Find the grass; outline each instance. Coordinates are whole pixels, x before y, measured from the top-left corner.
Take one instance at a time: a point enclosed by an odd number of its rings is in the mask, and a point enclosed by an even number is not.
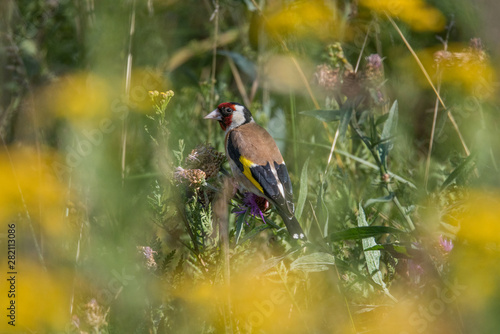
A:
[[[295,1],[275,4],[252,1],[136,3],[16,2],[3,15],[1,57],[6,66],[2,73],[0,121],[0,219],[6,227],[4,236],[15,230],[16,296],[8,298],[16,303],[16,327],[2,321],[1,331],[56,333],[375,333],[494,332],[498,326],[499,246],[498,112],[495,54],[471,37],[480,37],[470,11],[458,8],[452,20],[449,1],[424,5],[424,1],[395,1],[392,8],[369,1]],[[203,119],[219,102],[243,100],[257,121],[275,136],[287,164],[293,184],[297,216],[309,240],[298,243],[290,238],[277,212],[259,202],[251,204],[233,182],[224,153],[224,135],[217,125]]]

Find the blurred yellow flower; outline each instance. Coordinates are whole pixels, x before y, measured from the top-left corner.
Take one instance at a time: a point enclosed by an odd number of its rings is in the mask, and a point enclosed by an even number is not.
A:
[[[490,243],[500,243],[500,193],[475,191],[470,193],[470,197],[465,203],[463,207],[465,212],[461,218],[461,229],[459,236],[472,242],[486,245]]]
[[[4,286],[5,282],[14,286],[8,302],[14,301],[13,305],[15,309],[15,327],[8,324],[7,321],[12,321],[4,315],[0,327],[0,332],[4,333],[21,332],[19,333],[35,332],[52,333],[65,331],[67,324],[71,321],[70,311],[72,275],[69,271],[58,269],[52,269],[48,273],[40,265],[30,262],[29,258],[22,258],[17,261],[21,264],[16,274],[7,276],[11,280],[2,279],[2,291],[9,291],[9,288]],[[7,313],[3,307],[7,305],[1,305],[5,313]]]
[[[496,73],[484,51],[480,49],[475,49],[471,47],[465,48],[461,45],[452,45],[447,51],[438,51],[434,53],[434,62],[440,65],[442,77],[442,81],[447,84],[454,85],[462,85],[465,90],[470,94],[480,99],[492,97],[495,87],[496,77]]]
[[[129,98],[128,105],[134,110],[145,112],[152,112],[152,106],[151,97],[149,93],[151,91],[158,91],[162,92],[167,90],[168,82],[162,77],[161,73],[146,69],[137,69],[132,71],[129,92]]]
[[[359,4],[377,12],[386,13],[392,17],[397,17],[410,26],[414,31],[441,31],[445,26],[446,21],[445,18],[440,11],[435,8],[430,6],[421,0],[361,0]]]
[[[462,44],[450,44],[446,52],[439,47],[429,48],[417,52],[418,57],[428,72],[432,77],[439,68],[439,73],[444,87],[449,86],[462,89],[464,93],[471,95],[479,99],[486,99],[494,96],[496,77],[496,72],[484,51],[475,49]],[[403,61],[402,67],[410,68],[414,71],[419,83],[423,86],[428,86],[428,84],[412,57],[409,57]]]
[[[292,2],[286,7],[276,6],[276,11],[271,4],[267,14],[267,29],[272,35],[276,34],[280,35],[293,34],[298,35],[313,34],[320,38],[330,38],[339,30],[334,26],[338,21],[338,15],[335,7],[326,5],[324,1],[312,0],[314,1],[296,1]]]
[[[152,112],[152,104],[148,92],[152,90],[166,91],[167,83],[158,72],[147,69],[135,69],[131,73],[129,86],[121,79],[103,77],[91,72],[78,72],[63,77],[43,88],[38,96],[38,104],[42,106],[45,111],[69,120],[75,125],[84,126],[89,122],[116,117],[123,118],[126,112],[131,111]],[[128,95],[125,93],[128,88]]]
[[[43,153],[39,156],[35,150],[30,148],[10,149],[10,155],[4,151],[0,151],[0,222],[5,223],[20,213],[24,218],[28,213],[31,220],[40,223],[43,230],[51,236],[63,235],[66,229],[62,219],[64,211],[64,200],[67,193],[64,187],[51,172],[50,165],[54,160],[53,156]]]
[[[217,312],[222,311],[222,307],[229,299],[231,302],[232,314],[237,320],[239,329],[244,333],[261,332],[277,333],[282,332],[284,328],[294,328],[299,332],[306,332],[305,315],[295,308],[286,288],[281,280],[273,280],[261,275],[257,275],[249,269],[244,272],[237,273],[231,278],[234,283],[230,286],[220,284],[184,282],[183,287],[176,292],[176,296],[188,302],[193,310],[205,310],[205,316],[218,316]],[[294,315],[302,315],[289,317],[292,311]]]
[[[58,116],[68,118],[69,120],[76,121],[91,119],[97,116],[104,116],[110,112],[110,99],[111,89],[109,83],[103,78],[93,73],[81,72],[77,72],[63,77],[43,89],[41,99],[44,106],[48,111],[53,113]]]
[[[485,307],[499,296],[498,285],[500,281],[500,268],[498,264],[500,260],[500,192],[477,191],[471,191],[469,198],[462,205],[464,212],[460,220],[461,229],[457,238],[467,241],[461,247],[457,247],[457,255],[455,253],[454,270],[458,280],[464,287],[462,299],[467,308],[478,309]]]

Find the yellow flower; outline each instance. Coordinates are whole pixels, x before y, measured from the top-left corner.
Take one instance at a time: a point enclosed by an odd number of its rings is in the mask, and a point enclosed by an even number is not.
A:
[[[459,235],[471,242],[487,245],[487,244],[496,243],[500,244],[500,193],[475,191],[471,193],[470,198],[464,203],[464,213],[461,218],[461,230]]]
[[[42,267],[26,258],[22,258],[18,261],[20,264],[20,268],[17,273],[8,275],[8,279],[1,279],[10,285],[13,284],[15,290],[9,299],[2,297],[2,301],[8,302],[1,306],[6,314],[7,303],[14,302],[15,312],[15,328],[7,323],[10,319],[4,315],[0,327],[0,332],[4,333],[9,332],[17,332],[12,329],[19,329],[23,333],[27,332],[54,333],[66,332],[67,327],[71,319],[70,315],[71,287],[73,280],[72,274],[69,271],[51,268],[50,272],[45,271]],[[5,286],[4,282],[0,286],[4,289],[6,296],[10,288]]]
[[[433,77],[438,69],[441,76],[443,87],[452,87],[460,89],[465,93],[473,96],[479,99],[486,99],[494,96],[496,77],[496,72],[484,51],[465,46],[462,44],[450,44],[447,51],[443,51],[441,47],[429,48],[417,51],[417,55],[429,74]],[[410,56],[403,60],[401,66],[406,69],[410,68],[414,71],[419,83],[424,87],[429,85],[412,57]]]
[[[277,10],[271,7],[268,12],[267,17],[267,29],[272,35],[276,34],[281,35],[291,34],[298,35],[314,34],[320,38],[331,38],[338,30],[338,15],[335,7],[326,5],[323,1],[312,0],[314,1],[295,1],[283,9],[281,7]]]
[[[46,110],[53,113],[58,116],[67,118],[72,121],[79,121],[91,119],[98,116],[104,116],[110,113],[111,109],[110,107],[111,103],[110,99],[111,89],[109,83],[103,78],[93,73],[79,72],[65,76],[44,88],[40,97],[42,103]]]
[[[147,69],[137,69],[132,71],[130,83],[128,104],[131,108],[133,110],[144,112],[150,112],[152,105],[151,98],[156,97],[163,96],[167,83],[161,74]]]
[[[410,26],[414,31],[441,31],[445,26],[445,19],[441,12],[435,8],[428,5],[423,0],[361,0],[359,4],[382,14],[386,13],[392,17],[397,17]]]
[[[26,148],[21,148],[14,150],[10,149],[10,154],[4,151],[0,152],[0,206],[0,223],[7,223],[19,214],[26,219],[30,219],[33,224],[37,223],[42,226],[42,230],[50,236],[63,235],[67,228],[63,222],[64,202],[67,192],[57,179],[50,168],[51,164],[54,160],[50,154],[42,153],[38,154],[34,149]]]
[[[181,298],[190,309],[190,313],[204,309],[202,317],[214,317],[220,308],[215,306],[223,305],[229,298],[231,301],[232,313],[238,324],[238,328],[244,333],[263,332],[276,333],[283,332],[283,328],[295,328],[297,332],[307,332],[303,318],[296,316],[301,313],[294,307],[293,302],[282,281],[268,278],[263,275],[257,275],[249,269],[244,272],[235,273],[231,278],[234,283],[230,286],[225,284],[199,283],[184,281],[180,289],[175,292],[176,298]],[[310,317],[318,312],[313,312],[302,317]],[[293,317],[289,316],[293,309]],[[287,283],[291,284],[291,277]]]
[[[461,228],[457,238],[466,242],[454,249],[455,255],[454,271],[460,284],[464,286],[461,298],[468,309],[475,310],[488,307],[489,304],[498,298],[498,282],[500,282],[500,268],[498,264],[500,257],[500,192],[471,191],[469,197],[462,206],[463,212],[459,220]]]

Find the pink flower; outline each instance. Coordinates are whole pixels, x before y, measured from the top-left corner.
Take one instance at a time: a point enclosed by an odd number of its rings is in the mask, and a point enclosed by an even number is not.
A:
[[[453,246],[453,241],[450,239],[446,239],[448,238],[443,237],[443,235],[440,235],[439,239],[439,243],[441,247],[442,247],[444,251],[448,253],[449,252],[453,249],[454,245]]]

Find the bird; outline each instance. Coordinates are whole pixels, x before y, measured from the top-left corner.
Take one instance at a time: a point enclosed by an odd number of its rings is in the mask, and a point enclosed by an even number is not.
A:
[[[262,127],[256,123],[250,111],[244,105],[234,102],[226,102],[218,105],[218,107],[203,118],[218,121],[225,134],[225,150],[234,178],[245,190],[268,200],[276,209],[278,213],[282,218],[289,233],[293,239],[306,240],[306,237],[294,214],[295,209],[292,186],[288,171],[280,151],[271,135]]]

